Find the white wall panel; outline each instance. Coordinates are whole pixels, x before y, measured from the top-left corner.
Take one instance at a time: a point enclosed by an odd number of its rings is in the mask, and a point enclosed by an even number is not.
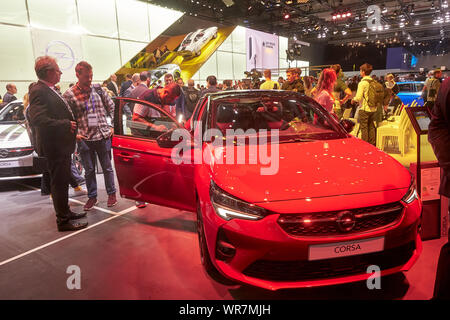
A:
[[[26,7],[25,0],[0,0],[0,22],[16,24],[24,25],[28,25],[28,19]]]
[[[116,17],[115,0],[77,0],[80,24],[87,33],[109,37],[118,37],[117,22]]]

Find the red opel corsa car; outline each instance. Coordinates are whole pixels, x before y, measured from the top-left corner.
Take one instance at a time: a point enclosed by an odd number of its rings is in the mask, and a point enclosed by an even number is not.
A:
[[[419,234],[422,206],[417,194],[412,176],[400,163],[373,146],[348,134],[354,125],[348,119],[339,122],[323,108],[311,99],[293,92],[292,91],[228,91],[207,95],[199,101],[190,120],[184,126],[178,123],[168,110],[147,102],[119,97],[121,107],[116,110],[113,144],[114,160],[122,197],[179,209],[196,212],[198,233],[202,264],[210,274],[218,274],[227,279],[272,290],[292,288],[331,285],[364,280],[372,276],[369,266],[378,266],[382,276],[408,270],[421,254],[422,246]],[[127,120],[121,111],[125,102],[131,105],[138,103],[149,107],[149,116],[144,123]],[[269,149],[268,158],[251,161],[250,156],[260,155]],[[236,160],[236,156],[245,154],[246,161]],[[162,123],[166,129],[160,132]],[[234,129],[234,135],[226,134]]]

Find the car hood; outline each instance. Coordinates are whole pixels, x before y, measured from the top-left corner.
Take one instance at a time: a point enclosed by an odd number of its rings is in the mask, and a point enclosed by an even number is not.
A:
[[[217,162],[231,156],[232,148],[235,155],[245,150],[247,156],[251,146],[247,145],[243,146],[210,148],[215,160],[211,164],[212,178],[218,186],[233,195],[246,201],[254,203],[272,201],[280,201],[356,194],[406,188],[410,187],[411,177],[409,171],[393,158],[371,145],[357,138],[343,139],[309,142],[273,144],[271,147],[279,146],[279,157],[275,157],[271,163],[274,173],[278,167],[278,171],[272,175],[262,175],[262,167],[268,169],[270,165],[254,164],[236,164],[221,164]]]
[[[0,148],[13,148],[30,147],[31,143],[26,129],[22,125],[14,123],[16,124],[0,124]]]

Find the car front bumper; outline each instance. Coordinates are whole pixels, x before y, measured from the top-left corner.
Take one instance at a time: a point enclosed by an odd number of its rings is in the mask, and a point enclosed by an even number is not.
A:
[[[377,231],[351,235],[330,237],[295,237],[286,233],[277,222],[279,215],[274,214],[257,221],[234,219],[216,226],[215,230],[216,234],[214,243],[210,235],[208,243],[211,257],[218,270],[227,277],[239,282],[271,290],[332,285],[366,280],[374,274],[368,271],[368,267],[374,265],[379,267],[381,276],[409,270],[417,260],[422,250],[422,243],[418,232],[422,207],[420,202],[416,200],[409,205],[405,206],[400,220],[393,225]],[[321,260],[309,261],[309,250],[311,245],[356,241],[366,239],[374,239],[384,237],[384,249],[378,252]],[[232,258],[225,258],[220,255],[219,244],[222,240],[236,249]],[[212,224],[206,228],[211,230]]]

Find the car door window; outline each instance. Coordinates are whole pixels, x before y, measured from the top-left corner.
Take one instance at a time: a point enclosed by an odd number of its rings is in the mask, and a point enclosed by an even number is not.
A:
[[[119,115],[117,123],[114,126],[120,130],[116,134],[140,138],[144,138],[152,140],[156,140],[160,135],[170,130],[179,126],[172,114],[173,106],[164,106],[162,107],[145,101],[128,98],[118,98],[120,101]],[[134,105],[131,119],[126,117],[123,113],[123,107],[127,102],[130,105]]]
[[[0,116],[0,122],[16,122],[25,120],[24,111],[24,107],[22,103],[13,103],[8,106],[8,107],[1,111]]]
[[[414,91],[419,92],[421,92],[423,90],[424,84],[422,83],[416,83],[416,90]]]

